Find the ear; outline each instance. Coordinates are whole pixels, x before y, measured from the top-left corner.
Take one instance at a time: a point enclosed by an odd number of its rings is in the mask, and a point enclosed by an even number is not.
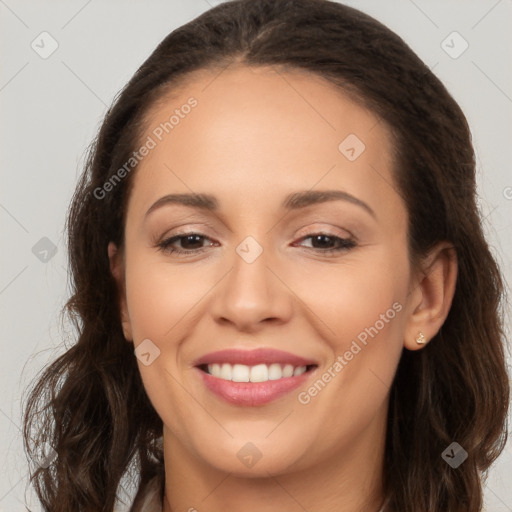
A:
[[[119,301],[120,315],[124,336],[127,341],[133,341],[132,331],[127,306],[124,273],[124,259],[123,254],[113,242],[109,242],[108,247],[108,254],[110,265],[110,270],[117,284]]]
[[[431,250],[422,265],[422,270],[418,272],[413,289],[410,293],[408,303],[409,315],[406,323],[404,345],[408,350],[417,350],[423,348],[437,333],[443,324],[449,312],[455,291],[457,276],[457,258],[455,248],[450,244],[442,241]],[[424,343],[420,344],[416,341],[421,332],[424,336]]]

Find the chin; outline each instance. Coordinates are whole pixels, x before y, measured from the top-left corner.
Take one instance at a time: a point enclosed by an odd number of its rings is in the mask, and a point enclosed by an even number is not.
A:
[[[270,442],[262,437],[261,442],[253,442],[245,440],[230,440],[230,443],[220,446],[214,450],[209,449],[207,453],[203,453],[204,460],[211,466],[217,470],[231,474],[236,477],[251,478],[264,478],[290,472],[297,469],[297,455],[303,451],[304,447],[284,446],[279,442]]]

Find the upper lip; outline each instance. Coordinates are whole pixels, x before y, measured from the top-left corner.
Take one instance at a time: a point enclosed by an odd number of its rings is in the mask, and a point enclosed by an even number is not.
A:
[[[232,364],[241,364],[251,366],[262,364],[271,364],[275,363],[290,364],[296,367],[312,365],[316,365],[316,362],[285,351],[268,348],[260,348],[252,350],[232,349],[227,349],[206,354],[194,361],[193,365],[198,366],[217,363],[218,364],[227,363]]]

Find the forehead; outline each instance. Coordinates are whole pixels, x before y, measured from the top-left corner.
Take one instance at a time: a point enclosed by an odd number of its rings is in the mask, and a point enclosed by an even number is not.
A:
[[[274,192],[308,188],[344,187],[368,198],[396,193],[392,188],[392,145],[390,133],[385,124],[373,113],[351,100],[345,93],[322,77],[301,71],[285,71],[272,67],[229,67],[223,70],[204,70],[192,74],[177,88],[162,96],[146,114],[143,142],[151,139],[153,147],[139,164],[134,179],[134,194],[154,197],[170,191],[197,192],[207,191],[219,195],[231,193],[244,196],[246,201],[258,203],[259,193],[269,197]]]

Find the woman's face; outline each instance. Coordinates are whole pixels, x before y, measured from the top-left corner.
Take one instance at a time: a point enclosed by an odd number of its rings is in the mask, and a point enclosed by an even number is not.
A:
[[[239,67],[218,73],[198,73],[171,98],[152,110],[142,145],[126,217],[123,271],[125,294],[122,304],[125,336],[133,341],[143,382],[150,400],[163,421],[166,450],[232,474],[258,476],[299,470],[361,454],[370,458],[383,447],[389,390],[405,340],[412,285],[407,246],[407,213],[393,180],[390,137],[384,124],[321,78],[296,72],[279,73],[272,69]],[[176,194],[189,197],[187,205],[169,197]],[[200,197],[207,200],[203,207],[191,204]],[[157,244],[173,238],[164,249]],[[233,349],[229,354],[213,353]]]

